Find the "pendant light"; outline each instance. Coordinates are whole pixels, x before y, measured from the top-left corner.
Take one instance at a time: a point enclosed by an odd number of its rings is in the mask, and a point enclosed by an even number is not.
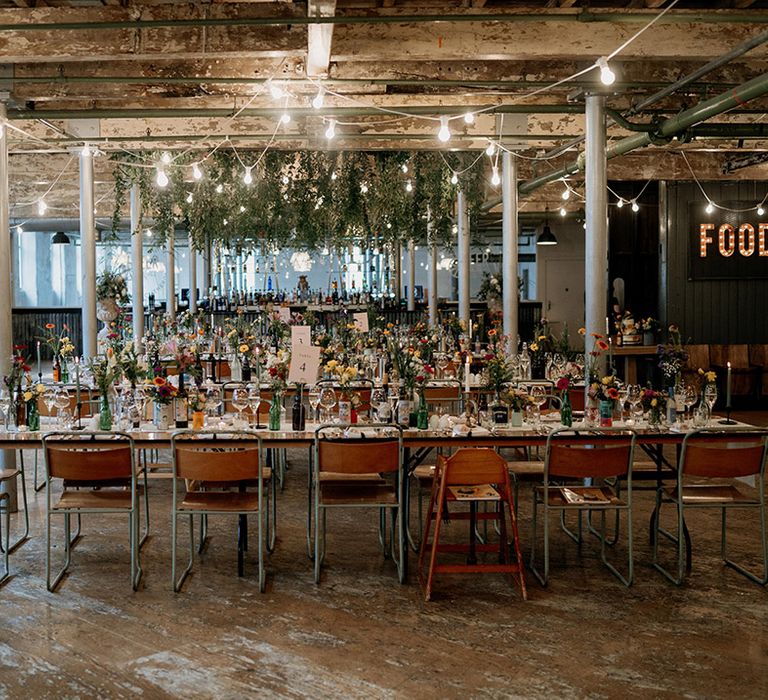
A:
[[[548,221],[548,205],[545,209],[545,221],[542,230],[537,239],[536,244],[539,246],[552,246],[558,243],[557,239],[551,230]]]
[[[63,245],[70,244],[70,239],[64,232],[60,231],[55,233],[50,244],[55,245]]]

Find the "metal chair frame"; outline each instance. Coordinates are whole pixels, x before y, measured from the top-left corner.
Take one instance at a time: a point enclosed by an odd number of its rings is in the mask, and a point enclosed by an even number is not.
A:
[[[636,435],[633,431],[625,429],[590,429],[586,431],[574,431],[570,428],[564,428],[551,432],[547,439],[543,482],[543,486],[533,490],[532,541],[529,568],[543,586],[548,584],[550,563],[549,548],[549,511],[559,511],[561,528],[577,545],[582,543],[582,515],[585,511],[590,518],[593,511],[600,512],[600,531],[591,528],[600,541],[601,562],[626,586],[631,586],[634,574],[632,515],[632,465]],[[562,486],[550,483],[550,463],[552,454],[553,442],[558,446],[576,450],[616,447],[628,447],[626,470],[605,475],[598,467],[591,475],[586,469],[578,469],[572,474],[554,473],[555,478],[579,479],[602,478],[619,503],[586,501],[581,503],[550,504],[549,497],[550,490],[560,490]],[[626,512],[628,557],[626,576],[622,575],[615,566],[606,559],[606,545],[610,544],[606,536],[606,513],[611,510],[616,511],[618,516],[622,511]],[[536,554],[538,511],[538,505],[543,506],[544,565],[543,572],[536,569]],[[565,523],[565,512],[571,510],[578,512],[578,530],[574,533]],[[625,501],[620,501],[617,486],[622,475],[626,477],[627,484]],[[607,480],[616,477],[613,485]],[[570,471],[566,465],[565,472]],[[599,456],[596,452],[595,459]]]
[[[49,591],[53,592],[66,574],[70,565],[72,548],[80,536],[81,515],[93,513],[109,513],[128,514],[129,526],[131,585],[135,592],[144,573],[140,563],[139,519],[139,499],[137,495],[137,474],[135,464],[135,449],[132,437],[126,433],[114,432],[57,431],[48,433],[43,436],[43,448],[45,456],[46,476],[46,584]],[[62,443],[73,446],[72,452],[88,452],[106,450],[124,444],[129,451],[131,504],[130,508],[105,507],[75,508],[52,508],[52,479],[65,477],[51,476],[50,457],[50,442]],[[55,515],[63,514],[65,533],[65,563],[51,580],[51,516]],[[74,538],[71,537],[71,514],[77,515],[78,527]],[[97,473],[92,481],[99,481]]]
[[[256,514],[257,520],[257,550],[259,590],[264,593],[266,581],[264,554],[263,520],[264,516],[264,495],[262,470],[263,452],[261,439],[256,432],[243,430],[229,430],[219,433],[184,430],[174,432],[171,437],[173,476],[172,509],[172,555],[171,578],[173,591],[178,593],[192,569],[194,561],[194,515],[201,515],[201,548],[205,538],[202,528],[204,522],[207,531],[207,516],[212,515],[237,515],[239,520],[238,553],[238,575],[242,577],[244,566],[244,553],[247,549],[247,516]],[[254,475],[248,476],[247,481],[257,481],[257,511],[249,510],[240,511],[211,508],[188,510],[179,510],[178,488],[179,472],[177,444],[187,443],[194,447],[197,441],[203,442],[201,447],[210,448],[214,445],[228,453],[238,452],[237,448],[256,444],[257,463]],[[176,573],[177,547],[177,519],[184,516],[188,517],[190,539],[189,546],[189,561],[178,579]],[[221,475],[212,471],[209,481],[222,481]],[[239,480],[225,479],[236,485]],[[247,447],[248,451],[254,451],[252,447]]]
[[[721,431],[715,428],[697,430],[685,435],[679,460],[676,486],[673,497],[662,487],[657,489],[654,523],[653,566],[669,580],[679,586],[690,569],[690,551],[687,558],[683,542],[687,529],[685,522],[685,509],[721,508],[721,543],[720,552],[723,563],[757,584],[765,586],[768,582],[768,539],[766,526],[765,475],[768,452],[768,431],[753,429]],[[691,449],[700,438],[714,445],[722,441],[725,449],[732,450],[733,464],[743,464],[735,458],[739,450],[758,446],[762,441],[762,453],[759,464],[753,474],[744,474],[745,468],[734,470],[733,477],[756,476],[757,499],[732,502],[710,500],[699,503],[685,503],[684,490],[684,478],[686,474],[705,478],[707,474],[696,474],[696,467],[691,471],[687,471]],[[729,508],[759,509],[761,547],[763,559],[763,575],[759,576],[729,558],[727,554],[727,528],[726,513]],[[676,543],[677,574],[665,568],[659,561],[658,554],[659,534]],[[677,534],[660,527],[661,506],[665,503],[674,503],[677,508]],[[711,478],[728,478],[727,470],[723,469],[719,474],[713,474]],[[705,484],[688,488],[707,488]],[[741,441],[744,447],[737,447]]]

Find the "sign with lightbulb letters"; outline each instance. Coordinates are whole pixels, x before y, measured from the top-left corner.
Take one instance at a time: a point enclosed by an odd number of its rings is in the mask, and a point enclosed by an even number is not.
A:
[[[768,278],[768,205],[764,214],[758,216],[755,201],[729,201],[719,203],[724,209],[717,208],[709,215],[701,202],[689,205],[690,238],[689,245],[689,280]]]

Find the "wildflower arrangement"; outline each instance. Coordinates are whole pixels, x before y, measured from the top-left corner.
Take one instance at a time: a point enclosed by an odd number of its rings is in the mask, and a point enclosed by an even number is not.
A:
[[[281,348],[275,353],[269,353],[266,358],[266,370],[273,392],[281,392],[285,389],[289,372],[290,354]]]
[[[431,379],[434,377],[435,371],[433,366],[427,362],[423,362],[415,377],[415,384],[418,391],[422,393]]]
[[[705,371],[701,368],[698,368],[698,372],[699,382],[704,385],[716,383],[717,376],[715,371],[711,370]]]
[[[128,341],[119,352],[115,354],[119,368],[122,374],[129,382],[134,389],[146,376],[146,372],[142,366],[139,355],[136,353],[133,341]]]
[[[102,395],[106,395],[115,382],[119,380],[121,376],[121,369],[116,359],[115,354],[112,348],[107,348],[107,353],[103,356],[90,360],[89,367],[92,376],[97,387]]]
[[[603,335],[598,333],[593,332],[591,335],[593,339],[593,345],[592,350],[585,354],[585,377],[590,383],[598,381],[598,372],[599,358],[610,348],[609,344]]]
[[[688,354],[683,347],[680,330],[677,325],[673,324],[668,327],[669,338],[667,345],[659,345],[657,351],[659,360],[658,365],[667,383],[675,383],[683,368],[688,358]]]
[[[589,390],[588,394],[591,398],[602,401],[616,401],[619,397],[619,393],[620,383],[618,379],[615,375],[608,375],[603,377],[598,381],[592,383]]]
[[[63,325],[60,331],[57,331],[54,323],[46,323],[43,329],[43,335],[39,338],[50,347],[54,356],[66,357],[71,356],[74,351],[74,346],[69,336],[69,328],[67,324]]]
[[[31,372],[31,367],[28,365],[27,360],[23,353],[26,348],[24,345],[14,345],[11,366],[9,373],[3,377],[3,381],[7,388],[11,397],[14,397],[14,392],[21,382],[22,379]]]
[[[335,360],[330,360],[325,366],[326,371],[336,380],[339,386],[343,399],[352,403],[352,407],[355,408],[360,404],[360,398],[358,393],[351,390],[351,385],[358,376],[358,371],[355,366],[342,364]]]
[[[155,376],[147,385],[147,393],[150,399],[156,404],[169,405],[178,394],[178,389],[165,378],[161,376]]]
[[[513,377],[512,369],[507,357],[502,348],[495,346],[492,351],[485,355],[486,362],[487,384],[487,388],[497,394],[501,394],[506,384],[512,381]],[[493,331],[493,328],[489,333]]]
[[[28,403],[34,400],[35,401],[46,392],[46,387],[41,383],[29,383],[23,394],[23,400]],[[31,377],[27,377],[28,381],[31,382]]]
[[[527,406],[533,404],[532,399],[528,393],[524,390],[515,388],[505,392],[502,396],[503,400],[508,404],[513,411],[518,412],[524,411]]]
[[[644,411],[657,411],[660,413],[666,411],[667,395],[665,391],[661,391],[650,388],[647,388],[643,390],[641,397],[641,404]]]
[[[653,333],[654,335],[660,332],[662,327],[660,322],[656,319],[652,317],[648,317],[637,322],[637,327],[639,331],[644,332]]]
[[[503,283],[501,278],[495,274],[484,273],[480,289],[478,293],[478,299],[483,300],[497,300],[501,298],[503,293]]]
[[[96,290],[96,296],[97,300],[113,299],[119,303],[127,303],[130,299],[128,292],[127,284],[123,275],[115,271],[105,271],[97,277]]]

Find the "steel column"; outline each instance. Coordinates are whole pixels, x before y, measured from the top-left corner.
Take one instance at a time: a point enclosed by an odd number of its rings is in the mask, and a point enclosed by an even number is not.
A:
[[[469,327],[470,315],[470,233],[466,197],[463,191],[459,190],[457,198],[457,216],[458,238],[457,252],[458,266],[458,302],[459,318],[465,322],[467,328]]]
[[[143,240],[141,228],[142,210],[139,189],[138,185],[133,185],[130,194],[130,226],[132,246],[132,310],[134,345],[137,352],[141,352],[143,347],[144,322],[143,259]]]
[[[415,263],[415,246],[413,238],[408,240],[408,270],[407,307],[408,311],[415,311],[415,272],[416,268]]]
[[[93,154],[87,143],[80,153],[80,222],[81,244],[81,267],[83,283],[82,294],[82,317],[83,355],[86,359],[94,357],[97,353],[96,281],[96,233],[94,215],[94,195]]]
[[[503,330],[508,339],[508,351],[514,354],[517,350],[519,301],[517,280],[519,231],[517,181],[517,161],[513,154],[505,151],[502,156],[502,197],[503,203],[502,226],[502,273],[503,295]]]
[[[175,271],[175,235],[172,229],[167,235],[167,243],[166,296],[166,312],[169,317],[173,319],[176,315],[176,294]]]

